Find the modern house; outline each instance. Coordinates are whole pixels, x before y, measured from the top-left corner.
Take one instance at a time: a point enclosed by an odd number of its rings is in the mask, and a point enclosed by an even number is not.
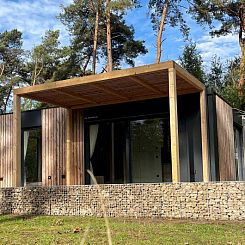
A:
[[[206,88],[203,84],[173,61],[167,62],[105,73],[17,89],[14,92],[14,105],[13,114],[0,115],[0,187],[31,185],[42,185],[46,186],[61,185],[75,185],[90,184],[91,180],[86,170],[91,169],[99,183],[144,183],[220,181],[233,180],[245,180],[245,112],[234,109],[216,93]],[[21,97],[51,104],[57,107],[45,109],[21,112]]]

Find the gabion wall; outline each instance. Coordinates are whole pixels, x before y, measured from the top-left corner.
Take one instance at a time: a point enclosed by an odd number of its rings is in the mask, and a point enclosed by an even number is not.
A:
[[[102,216],[101,199],[105,205],[108,216],[115,217],[158,217],[162,218],[212,220],[245,220],[245,182],[221,182],[217,183],[181,183],[175,184],[171,183],[157,184],[132,184],[89,186],[84,185],[80,186],[33,187],[0,189],[0,214],[32,214],[61,215]]]

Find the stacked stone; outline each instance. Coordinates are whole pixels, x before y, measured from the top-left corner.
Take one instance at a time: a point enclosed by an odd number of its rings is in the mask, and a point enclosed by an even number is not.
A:
[[[137,218],[144,217],[151,218],[156,217],[168,219],[184,219],[207,220],[245,220],[245,182],[211,182],[209,183],[174,183],[152,184],[125,184],[103,185],[98,186],[92,185],[70,186],[40,187],[6,188],[0,190],[0,214],[33,214],[56,215],[69,215],[92,216],[103,217],[102,202],[105,206],[107,215],[111,217],[133,217]]]

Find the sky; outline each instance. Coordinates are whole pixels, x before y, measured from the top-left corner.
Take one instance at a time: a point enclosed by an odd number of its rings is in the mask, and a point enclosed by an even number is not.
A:
[[[70,4],[73,0],[62,0],[58,1],[54,0],[0,0],[0,32],[16,28],[23,33],[23,43],[24,49],[30,50],[41,42],[41,38],[47,29],[56,30],[60,30],[60,41],[62,45],[67,45],[69,42],[69,35],[65,28],[56,17],[61,12],[61,5],[65,6]],[[203,58],[205,67],[208,67],[211,59],[215,54],[224,61],[240,54],[240,50],[237,36],[231,34],[227,36],[210,38],[208,28],[204,29],[188,16],[185,16],[186,20],[191,28],[190,37],[197,43],[197,47]],[[151,23],[148,15],[147,4],[147,0],[142,0],[141,8],[130,11],[126,17],[126,22],[130,25],[134,26],[136,39],[145,41],[145,45],[148,50],[148,54],[137,57],[134,64],[137,66],[154,63],[156,52],[156,34],[152,29]],[[163,50],[162,61],[171,60],[178,60],[180,55],[181,55],[185,44],[178,28],[173,28],[167,27],[162,38],[166,40],[163,43]]]

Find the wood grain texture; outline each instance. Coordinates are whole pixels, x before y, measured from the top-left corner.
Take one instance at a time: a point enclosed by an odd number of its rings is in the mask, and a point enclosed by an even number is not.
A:
[[[72,114],[72,110],[68,109],[70,110],[66,110],[66,185],[72,185],[72,176],[73,178],[72,174],[73,164],[73,160],[74,160],[72,152],[73,138],[73,124],[72,126],[73,121]]]
[[[13,174],[13,179],[14,177],[13,185],[16,187],[21,186],[21,97],[17,95],[14,95],[13,106]],[[5,126],[6,128],[6,124],[5,122]],[[6,144],[6,140],[5,138],[5,142]],[[7,128],[4,129],[7,130]],[[5,150],[6,152],[6,147]]]
[[[70,146],[71,147],[70,151],[71,155],[69,157],[69,173],[65,170],[67,170],[67,122],[68,114],[66,109],[60,108],[54,108],[50,109],[42,110],[42,182],[44,186],[63,185],[67,184],[67,174],[69,174],[69,184],[76,185],[82,184],[84,183],[83,146],[83,118],[81,110],[73,110],[71,114],[72,119],[70,125],[71,129]],[[66,178],[62,178],[64,175]],[[51,179],[48,177],[51,176]]]
[[[210,174],[209,161],[208,142],[207,123],[207,114],[206,107],[207,103],[206,98],[206,94],[205,90],[201,92],[200,93],[200,107],[201,125],[201,134],[202,150],[202,154],[203,172],[203,181],[206,182],[210,181]]]
[[[217,124],[218,146],[219,162],[220,176],[220,180],[223,181],[227,181],[236,180],[235,156],[234,138],[233,121],[233,115],[232,108],[224,101],[220,98],[221,97],[216,96],[216,104]]]
[[[170,117],[170,125],[171,145],[171,149],[172,169],[172,181],[175,182],[180,182],[180,169],[179,150],[179,145],[178,124],[178,119],[177,104],[177,100],[176,79],[176,73],[175,69],[171,68],[169,70],[169,97]]]
[[[0,187],[11,187],[15,185],[15,180],[13,174],[14,167],[13,164],[13,116],[12,114],[9,114],[5,115],[1,115],[0,118],[0,178],[4,178],[3,179],[0,183]]]
[[[164,97],[168,97],[168,84],[169,80],[168,73],[168,69],[176,69],[176,84],[177,94],[185,94],[199,92],[204,89],[204,85],[173,61],[163,62],[163,63],[144,66],[121,70],[118,70],[106,73],[74,78],[66,80],[23,88],[17,89],[13,92],[26,98],[48,103],[70,109],[86,108],[101,105],[106,105],[137,101]]]

